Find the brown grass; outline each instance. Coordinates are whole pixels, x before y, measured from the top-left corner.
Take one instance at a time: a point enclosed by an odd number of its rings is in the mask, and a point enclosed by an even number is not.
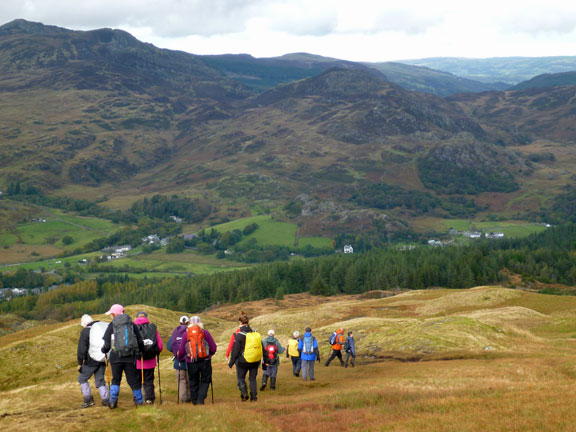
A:
[[[385,299],[361,300],[351,296],[332,299],[314,298],[305,295],[289,296],[278,304],[272,300],[225,307],[202,314],[221,351],[214,360],[214,406],[197,407],[176,404],[176,383],[169,356],[162,356],[161,371],[163,404],[135,410],[126,385],[122,383],[119,409],[114,411],[100,407],[80,410],[81,396],[74,369],[75,344],[80,328],[77,321],[34,328],[0,338],[0,376],[14,381],[0,392],[0,422],[6,430],[25,431],[39,430],[72,431],[137,430],[178,430],[191,427],[211,431],[299,431],[309,429],[354,431],[572,431],[576,396],[572,389],[576,375],[576,351],[572,337],[575,332],[576,300],[486,287],[469,291],[451,291],[417,292]],[[240,402],[234,373],[223,364],[222,354],[240,308],[253,315],[253,324],[264,330],[273,324],[283,340],[292,326],[298,326],[300,314],[312,325],[322,347],[323,360],[328,352],[323,335],[342,323],[356,332],[359,349],[358,367],[345,369],[334,364],[327,368],[316,363],[317,382],[306,383],[292,375],[289,363],[282,359],[278,381],[278,391],[262,391],[256,404]],[[129,307],[130,314],[145,308],[166,338],[181,313],[140,306]],[[392,352],[391,347],[403,340],[416,340],[420,338],[437,350],[422,356],[413,347]],[[466,348],[487,337],[503,341],[487,351]],[[460,352],[442,344],[450,340],[461,340]],[[411,302],[409,312],[392,307],[401,302]],[[331,322],[321,326],[330,310],[334,314]],[[39,357],[29,359],[28,352],[42,353]],[[60,370],[53,367],[54,361],[61,364]],[[378,360],[395,358],[414,361]]]

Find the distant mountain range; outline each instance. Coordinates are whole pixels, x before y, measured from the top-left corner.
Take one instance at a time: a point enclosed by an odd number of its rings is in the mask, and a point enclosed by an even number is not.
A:
[[[0,28],[0,185],[18,181],[35,185],[47,193],[128,203],[153,193],[181,193],[188,196],[203,196],[214,202],[224,218],[228,209],[249,208],[255,201],[274,209],[290,204],[303,233],[315,234],[367,229],[379,224],[389,229],[420,216],[470,217],[480,212],[514,218],[546,206],[552,196],[576,179],[574,86],[554,87],[515,91],[497,91],[481,83],[421,67],[393,63],[361,64],[300,53],[269,59],[257,59],[244,55],[200,56],[157,48],[118,30],[73,31],[17,19]]]
[[[559,56],[555,57],[499,57],[478,59],[467,58],[442,57],[407,60],[398,60],[404,64],[425,67],[447,72],[468,79],[487,83],[502,82],[512,86],[541,74],[552,74],[576,71],[576,56]]]

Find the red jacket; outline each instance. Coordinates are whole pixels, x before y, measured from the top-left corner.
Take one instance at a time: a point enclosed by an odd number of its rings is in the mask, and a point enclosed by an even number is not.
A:
[[[227,350],[225,356],[228,359],[232,350],[235,340],[235,336],[240,330],[240,328],[238,328],[231,336]]]

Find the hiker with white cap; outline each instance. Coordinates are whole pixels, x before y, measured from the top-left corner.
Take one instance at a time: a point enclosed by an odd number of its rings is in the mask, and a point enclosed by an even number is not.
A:
[[[292,362],[293,370],[293,376],[299,377],[300,372],[301,368],[301,359],[300,354],[298,350],[298,346],[300,333],[299,331],[294,331],[291,338],[288,342],[288,348],[286,352],[286,358],[290,358]]]
[[[110,398],[109,409],[117,408],[117,404],[119,395],[122,374],[125,373],[128,384],[132,390],[133,400],[136,406],[141,406],[143,403],[142,384],[140,375],[136,368],[136,360],[144,349],[143,340],[137,327],[132,321],[129,315],[124,313],[124,307],[119,304],[113,304],[106,314],[112,316],[112,322],[108,327],[103,337],[104,344],[101,350],[104,354],[110,352],[109,361],[112,371],[112,383],[110,387]]]
[[[204,327],[199,316],[191,316],[186,335],[186,343],[179,348],[179,353],[184,350],[186,354],[185,358],[187,363],[189,382],[190,397],[193,404],[203,405],[207,396],[209,387],[212,383],[212,369],[211,358],[216,352],[217,346],[212,336]],[[212,394],[212,404],[213,402],[213,392]]]
[[[87,408],[95,405],[89,382],[90,376],[94,376],[95,383],[100,395],[103,406],[108,406],[109,402],[109,392],[104,379],[105,369],[105,355],[100,351],[103,344],[102,338],[108,325],[108,323],[93,320],[90,315],[84,314],[81,319],[81,324],[83,328],[80,334],[77,351],[78,371],[78,380],[84,400],[81,408]]]
[[[279,363],[279,354],[282,354],[285,350],[280,343],[275,337],[275,331],[271,328],[268,332],[268,336],[262,341],[263,348],[262,371],[263,369],[262,384],[259,391],[262,391],[266,389],[268,378],[270,378],[270,390],[276,390],[276,381]]]
[[[186,336],[189,320],[188,316],[185,315],[180,317],[178,326],[173,330],[172,334],[167,343],[167,348],[174,354],[174,368],[176,372],[178,393],[178,403],[182,402],[187,403],[191,402],[189,387],[189,379],[187,371],[187,363],[185,357],[185,351],[183,350],[181,355],[179,355],[179,348],[186,343]]]

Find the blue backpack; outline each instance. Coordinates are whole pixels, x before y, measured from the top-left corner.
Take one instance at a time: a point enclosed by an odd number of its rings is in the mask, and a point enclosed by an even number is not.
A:
[[[314,338],[311,336],[305,336],[303,339],[303,348],[302,352],[305,354],[312,354],[314,351],[313,346],[313,342]]]

